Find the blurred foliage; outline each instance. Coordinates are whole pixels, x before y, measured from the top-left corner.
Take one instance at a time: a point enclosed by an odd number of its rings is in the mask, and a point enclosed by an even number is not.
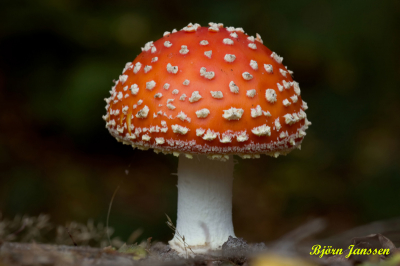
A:
[[[280,256],[276,254],[269,254],[261,256],[260,256],[254,259],[251,264],[253,266],[316,266],[317,264],[311,261],[307,261],[302,258],[294,258],[286,256]]]
[[[112,236],[114,232],[113,227],[105,227],[102,223],[94,224],[93,220],[90,220],[85,224],[75,222],[71,222],[63,226],[59,225],[56,226],[50,222],[50,216],[41,214],[35,217],[26,215],[22,216],[17,215],[12,219],[3,218],[0,212],[0,241],[15,242],[28,242],[51,243],[55,243],[61,245],[76,245],[85,246],[89,245],[95,247],[106,247],[110,245],[121,247],[123,244],[118,237],[114,237],[108,240],[108,236]]]
[[[7,218],[21,214],[36,215],[49,212],[57,225],[72,221],[84,222],[91,218],[98,222],[104,222],[112,193],[118,185],[122,185],[115,199],[109,222],[125,242],[134,228],[144,228],[143,236],[165,241],[171,239],[171,232],[165,224],[165,213],[176,219],[176,175],[177,159],[171,156],[157,155],[150,151],[137,151],[116,142],[105,129],[101,117],[105,112],[103,99],[127,61],[132,61],[146,42],[160,38],[165,30],[179,29],[191,22],[206,25],[209,21],[222,22],[227,26],[243,27],[250,35],[261,34],[265,45],[282,56],[302,88],[302,96],[310,107],[307,114],[312,123],[301,149],[278,159],[263,157],[258,160],[242,160],[236,165],[233,202],[235,233],[251,242],[275,239],[309,219],[316,217],[325,217],[330,225],[326,234],[332,234],[369,222],[399,216],[398,201],[400,182],[400,118],[399,91],[400,1],[353,0],[241,1],[171,1],[37,0],[1,0],[0,8],[0,209]]]

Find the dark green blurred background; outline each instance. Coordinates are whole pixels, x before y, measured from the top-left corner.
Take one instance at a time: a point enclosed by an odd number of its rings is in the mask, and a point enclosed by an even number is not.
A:
[[[69,221],[85,222],[92,217],[97,222],[105,222],[109,202],[115,189],[120,185],[110,217],[110,224],[124,241],[137,228],[145,229],[142,237],[168,241],[172,233],[165,223],[165,212],[175,221],[177,197],[176,178],[177,157],[157,155],[151,151],[139,151],[123,145],[110,136],[101,117],[105,112],[105,97],[126,63],[133,60],[146,42],[160,38],[164,31],[179,30],[190,22],[205,25],[209,22],[222,22],[226,26],[242,27],[250,35],[260,34],[266,46],[284,57],[284,64],[294,71],[294,79],[300,83],[303,98],[310,107],[307,114],[313,124],[308,131],[301,151],[296,150],[288,156],[275,159],[264,156],[258,160],[238,160],[235,171],[233,210],[236,235],[252,242],[274,240],[312,218],[322,217],[328,220],[327,236],[370,222],[399,217],[400,175],[400,88],[399,84],[400,68],[400,1],[365,0],[317,1],[206,1],[40,0],[33,1],[1,0],[0,8],[0,213],[11,218],[17,214],[50,214],[54,223],[63,224]]]

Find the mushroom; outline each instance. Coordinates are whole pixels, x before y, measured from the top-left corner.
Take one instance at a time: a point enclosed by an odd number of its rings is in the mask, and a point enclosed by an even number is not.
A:
[[[110,133],[120,142],[142,150],[152,149],[157,153],[172,154],[179,157],[178,170],[178,210],[175,236],[168,244],[181,255],[185,255],[188,247],[197,254],[220,249],[229,236],[235,236],[232,221],[232,209],[233,155],[237,155],[244,159],[259,158],[261,154],[273,156],[285,155],[294,149],[299,148],[310,124],[306,117],[307,104],[301,99],[299,84],[293,80],[292,74],[282,63],[282,58],[262,44],[261,38],[257,33],[257,38],[246,35],[241,28],[225,27],[221,24],[210,23],[210,27],[202,27],[197,24],[190,24],[180,31],[166,32],[162,38],[154,42],[146,43],[140,55],[132,62],[127,63],[121,75],[110,91],[111,95],[107,100],[106,114],[103,118]]]

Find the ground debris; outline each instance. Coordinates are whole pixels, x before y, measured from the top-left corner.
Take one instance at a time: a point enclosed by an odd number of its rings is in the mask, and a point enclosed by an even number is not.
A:
[[[0,248],[0,266],[7,265],[13,266],[16,265],[44,265],[48,266],[81,265],[118,265],[122,266],[129,265],[134,265],[131,256],[115,252],[104,251],[101,249],[82,246],[77,247],[73,246],[54,245],[30,243],[14,243],[4,242]]]
[[[249,246],[246,241],[245,241],[241,238],[235,238],[231,236],[230,235],[228,239],[222,246],[222,255],[227,258],[234,263],[240,265],[246,262],[248,256],[249,250]]]
[[[92,265],[145,266],[149,265],[170,266],[184,266],[211,265],[226,266],[230,265],[237,266],[318,266],[352,266],[356,265],[367,266],[400,266],[400,250],[387,238],[380,234],[375,234],[362,237],[353,238],[351,242],[354,248],[389,249],[391,254],[382,256],[352,255],[346,258],[350,250],[344,250],[342,255],[320,257],[301,252],[290,252],[286,249],[279,250],[267,248],[264,243],[250,244],[240,238],[230,237],[222,246],[222,250],[213,254],[200,255],[187,259],[181,257],[167,245],[160,242],[150,243],[151,239],[138,245],[124,245],[118,249],[111,246],[103,248],[95,248],[84,246],[71,246],[28,243],[22,243],[0,242],[0,266],[33,265],[60,266],[88,266]]]
[[[123,244],[118,250],[119,253],[127,254],[131,255],[134,260],[138,260],[146,258],[148,255],[148,251],[147,253],[146,249],[141,246],[136,244],[130,245]]]

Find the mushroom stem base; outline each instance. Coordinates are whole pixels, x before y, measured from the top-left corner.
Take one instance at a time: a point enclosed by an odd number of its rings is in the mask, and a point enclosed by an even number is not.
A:
[[[206,253],[211,250],[217,250],[221,249],[223,243],[227,241],[229,236],[235,237],[233,228],[232,217],[232,194],[233,172],[234,166],[232,156],[225,162],[210,160],[204,155],[195,155],[193,159],[189,159],[182,155],[179,157],[178,172],[178,211],[176,227],[176,231],[174,237],[169,243],[172,249],[176,250],[182,256],[193,255],[202,253]]]

